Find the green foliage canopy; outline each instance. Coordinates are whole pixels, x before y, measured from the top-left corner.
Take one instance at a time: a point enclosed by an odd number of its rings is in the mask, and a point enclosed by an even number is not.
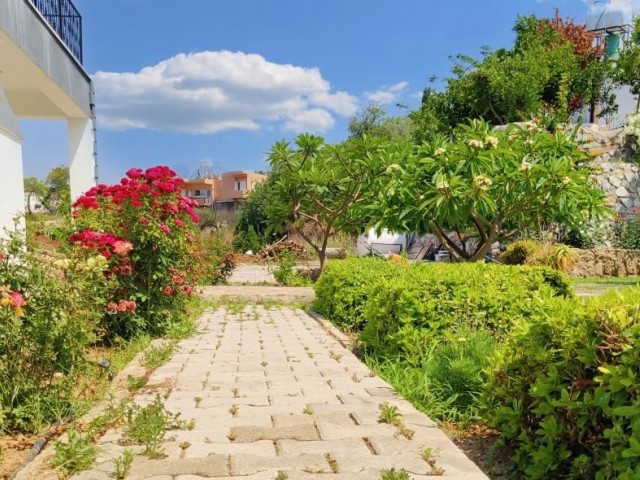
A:
[[[403,166],[395,169],[385,188],[378,191],[377,201],[372,203],[371,218],[378,218],[376,228],[387,227],[396,231],[434,233],[455,260],[483,260],[494,242],[511,235],[519,229],[548,222],[555,222],[567,225],[581,224],[585,218],[596,218],[604,213],[604,193],[592,185],[586,156],[571,138],[559,131],[554,134],[547,133],[534,123],[510,126],[504,131],[493,131],[488,124],[480,121],[474,121],[466,125],[460,126],[453,141],[440,137],[416,147],[405,157]],[[474,236],[476,245],[470,249],[465,240]]]

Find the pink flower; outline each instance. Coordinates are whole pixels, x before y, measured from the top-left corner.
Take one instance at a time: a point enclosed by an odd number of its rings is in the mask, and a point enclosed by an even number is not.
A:
[[[172,287],[168,286],[165,286],[163,290],[163,293],[168,296],[169,296],[173,295],[173,291]]]
[[[170,227],[168,225],[164,224],[160,226],[160,230],[165,233],[169,233],[170,231]]]
[[[184,226],[184,222],[180,219],[175,219],[175,225],[178,227],[182,227]]]
[[[144,217],[141,217],[139,221],[140,224],[143,225],[148,225],[150,223],[148,218]]]
[[[26,305],[26,302],[23,297],[19,292],[18,292],[13,291],[10,295],[11,299],[11,306],[16,307],[22,307]]]
[[[133,250],[133,245],[131,242],[118,240],[113,243],[113,250],[117,255],[121,255],[122,256],[126,255]]]
[[[118,304],[114,303],[115,302],[110,302],[106,307],[106,312],[110,314],[114,314],[118,313]]]

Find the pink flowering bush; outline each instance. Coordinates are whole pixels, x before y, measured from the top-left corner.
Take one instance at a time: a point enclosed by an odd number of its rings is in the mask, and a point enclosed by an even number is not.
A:
[[[115,280],[117,285],[104,311],[103,325],[107,338],[130,338],[139,333],[161,335],[182,316],[186,300],[193,294],[198,281],[199,267],[196,261],[198,231],[196,225],[198,218],[191,200],[182,196],[183,181],[169,167],[159,166],[145,170],[131,168],[117,185],[98,185],[87,192],[73,204],[76,230],[68,239],[71,244],[83,250],[99,252],[108,262],[107,276]]]
[[[85,360],[86,349],[98,338],[101,313],[107,303],[107,292],[114,287],[104,273],[108,263],[102,255],[85,255],[83,251],[66,258],[54,258],[27,250],[23,240],[23,231],[10,234],[9,239],[0,241],[0,432],[8,430],[37,431],[45,424],[65,417],[72,413],[75,396],[88,386],[92,367]]]

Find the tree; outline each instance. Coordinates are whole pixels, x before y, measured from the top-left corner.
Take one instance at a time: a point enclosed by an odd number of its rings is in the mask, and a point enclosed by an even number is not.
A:
[[[350,138],[361,138],[366,136],[382,138],[386,140],[410,140],[413,129],[413,124],[410,118],[406,116],[389,117],[387,112],[380,104],[372,103],[358,112],[350,119],[348,129],[350,134]]]
[[[69,168],[61,165],[62,166],[55,167],[48,173],[44,183],[47,185],[48,189],[45,199],[45,204],[50,205],[52,198],[57,197],[56,200],[64,205],[70,204],[70,187],[69,183],[70,177],[69,172]]]
[[[420,109],[411,115],[415,123],[425,128],[437,128],[440,133],[450,134],[457,124],[466,122],[470,119],[482,119],[496,125],[528,120],[534,117],[543,116],[548,118],[551,130],[557,123],[568,122],[573,114],[588,105],[593,113],[595,104],[604,105],[602,115],[616,111],[617,106],[612,91],[612,73],[610,63],[602,61],[603,49],[594,45],[594,36],[582,25],[570,19],[562,19],[557,12],[553,19],[540,19],[534,16],[519,17],[514,28],[516,38],[512,48],[492,51],[485,49],[481,60],[457,54],[451,77],[446,79],[444,92],[436,92],[427,88]]]
[[[635,28],[630,42],[626,44],[620,53],[619,57],[616,61],[615,75],[616,79],[619,84],[631,86],[631,90],[634,95],[638,96],[638,103],[636,107],[636,112],[640,111],[640,15],[634,19]]]
[[[244,199],[241,205],[235,229],[234,247],[239,250],[252,250],[255,252],[265,244],[272,242],[277,239],[274,233],[269,231],[268,207],[273,203],[274,195],[274,188],[277,177],[274,173],[270,173],[266,181],[258,184],[246,199]]]
[[[26,197],[27,212],[32,215],[31,205],[31,201],[33,197],[39,198],[43,200],[47,193],[47,187],[42,181],[35,177],[24,177],[24,190]]]
[[[388,183],[372,209],[379,212],[378,228],[387,227],[397,231],[433,233],[455,261],[482,261],[495,242],[513,235],[521,229],[552,222],[570,226],[581,224],[587,218],[597,218],[604,214],[604,193],[592,185],[586,156],[571,138],[559,131],[554,134],[548,133],[532,122],[525,127],[514,125],[501,132],[492,131],[486,122],[475,121],[457,129],[455,139],[450,141],[442,137],[415,147],[402,168],[394,169],[395,175]]]
[[[363,209],[365,204],[372,200],[377,185],[388,171],[387,167],[403,158],[408,149],[404,142],[387,143],[382,140],[365,136],[360,139],[353,139],[338,145],[325,144],[323,138],[304,133],[295,140],[295,148],[285,141],[276,142],[269,155],[269,161],[277,178],[274,189],[275,195],[268,211],[271,231],[284,232],[288,226],[293,226],[304,240],[311,246],[318,255],[323,270],[326,260],[326,250],[330,237],[339,232],[361,232],[369,221]]]

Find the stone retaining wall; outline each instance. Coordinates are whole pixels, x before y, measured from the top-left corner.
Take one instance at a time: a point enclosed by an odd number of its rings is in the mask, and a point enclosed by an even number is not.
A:
[[[636,251],[607,248],[599,248],[601,249],[583,250],[578,250],[579,259],[568,272],[569,276],[578,277],[609,276],[613,277],[636,276],[640,276],[640,251]]]

